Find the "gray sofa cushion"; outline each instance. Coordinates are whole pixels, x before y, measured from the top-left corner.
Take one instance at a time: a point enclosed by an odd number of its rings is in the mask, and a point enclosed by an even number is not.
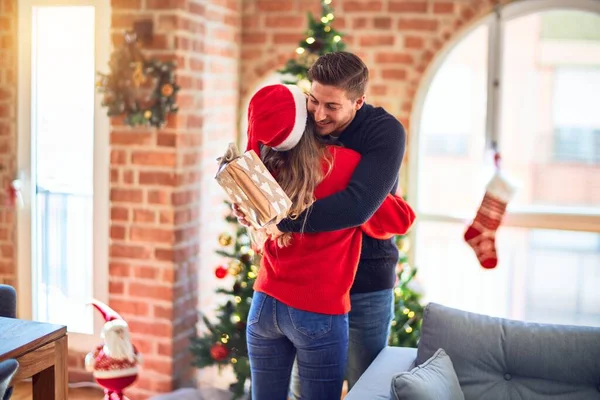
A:
[[[462,311],[431,303],[425,307],[421,337],[417,354],[417,365],[429,359],[439,348],[443,348],[451,358],[466,400],[476,399],[480,400],[491,399],[556,400],[560,399],[579,400],[600,399],[600,328],[529,323],[486,316]]]
[[[392,399],[397,400],[464,400],[464,396],[461,390],[458,379],[454,370],[452,362],[443,349],[438,349],[433,356],[422,364],[414,368],[408,372],[403,372],[396,375],[392,378],[391,389]]]
[[[417,349],[413,348],[389,347],[385,347],[379,354],[366,371],[364,372],[345,398],[345,400],[390,400],[390,383],[393,376],[400,372],[410,370],[414,365]]]

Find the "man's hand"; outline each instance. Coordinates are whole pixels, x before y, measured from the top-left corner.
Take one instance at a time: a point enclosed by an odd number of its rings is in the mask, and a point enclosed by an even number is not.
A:
[[[233,214],[238,220],[238,222],[242,225],[246,227],[251,227],[251,225],[249,221],[244,217],[246,217],[242,210],[240,209],[238,205],[234,203],[232,206]]]

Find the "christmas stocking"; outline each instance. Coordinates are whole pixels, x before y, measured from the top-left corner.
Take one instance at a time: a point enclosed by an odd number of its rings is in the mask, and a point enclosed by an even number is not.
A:
[[[490,269],[495,268],[498,262],[495,244],[495,240],[496,232],[505,214],[507,205],[516,190],[498,171],[487,186],[485,195],[478,210],[475,218],[464,234],[464,239],[474,250],[480,264],[483,268]]]

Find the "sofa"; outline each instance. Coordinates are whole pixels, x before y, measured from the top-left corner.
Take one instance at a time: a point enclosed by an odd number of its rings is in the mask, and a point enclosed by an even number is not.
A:
[[[15,289],[11,285],[0,284],[0,317],[12,318],[16,318],[16,298],[17,298]]]
[[[431,302],[425,307],[420,340],[417,349],[410,348],[390,347],[384,349],[345,397],[346,400],[416,399],[517,400],[587,400],[600,399],[600,328],[592,327],[531,323],[487,316],[450,308]],[[419,395],[403,396],[408,386],[421,384]],[[439,352],[447,354],[447,363],[441,368]],[[455,381],[457,390],[450,389]]]

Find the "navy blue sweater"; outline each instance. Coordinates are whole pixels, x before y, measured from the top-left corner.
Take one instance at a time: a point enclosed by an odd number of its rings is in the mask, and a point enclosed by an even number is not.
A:
[[[338,140],[344,146],[360,153],[361,159],[346,189],[333,195],[316,201],[305,213],[295,220],[285,219],[277,225],[282,232],[301,232],[305,218],[304,232],[321,232],[337,230],[361,225],[369,219],[381,205],[387,194],[395,192],[398,184],[398,176],[405,149],[405,131],[401,123],[382,108],[364,104],[348,127],[341,133]],[[350,293],[361,293],[393,288],[396,280],[395,268],[398,257],[398,251],[392,239],[386,240],[377,240],[363,234],[362,250],[357,273]]]

